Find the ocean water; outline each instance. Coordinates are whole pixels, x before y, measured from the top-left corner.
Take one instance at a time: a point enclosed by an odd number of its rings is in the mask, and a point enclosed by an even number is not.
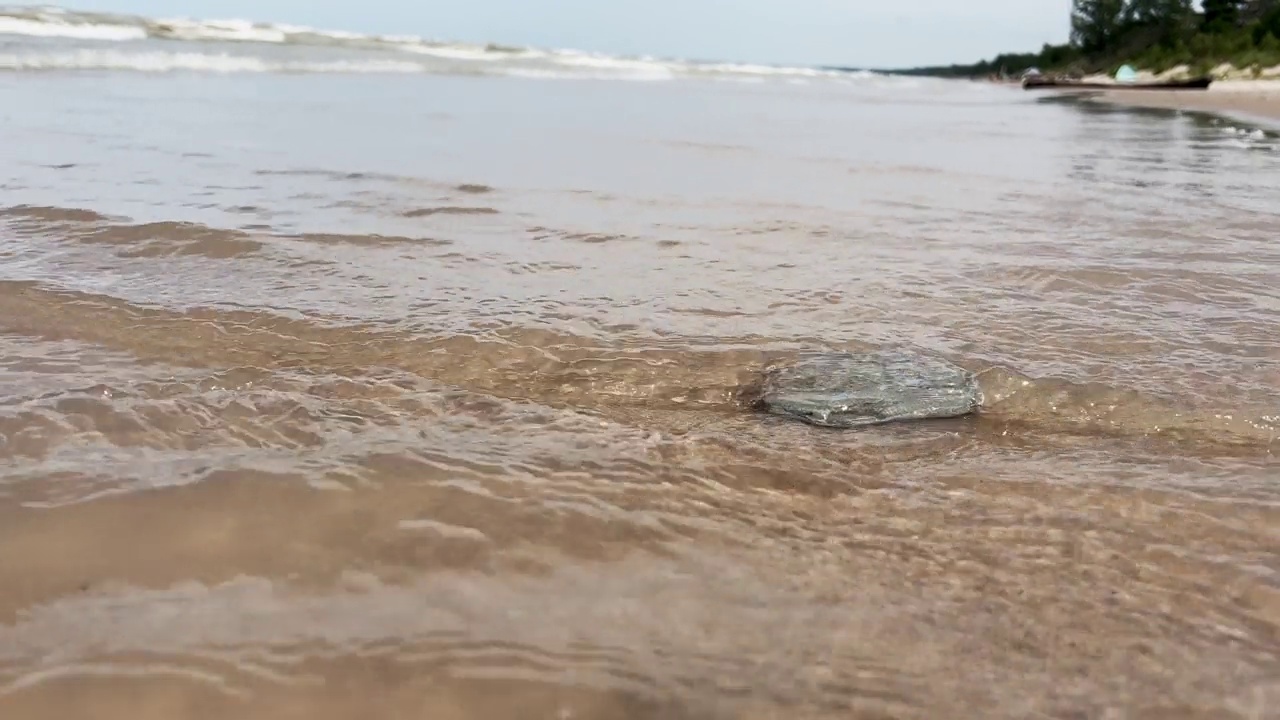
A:
[[[0,717],[23,718],[392,718],[1280,718],[1280,138],[1237,121],[1056,99],[989,84],[361,36],[312,29],[7,8],[0,17]],[[919,349],[979,372],[988,404],[974,417],[835,432],[760,413],[749,400],[765,369],[816,350]]]

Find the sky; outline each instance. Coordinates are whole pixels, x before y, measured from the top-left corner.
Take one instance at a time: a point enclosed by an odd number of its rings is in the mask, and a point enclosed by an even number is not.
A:
[[[444,40],[564,48],[621,54],[800,65],[838,65],[881,68],[973,62],[1002,52],[1038,50],[1044,42],[1064,42],[1068,36],[1070,0],[343,0],[63,0],[66,8],[90,11],[109,11],[158,17],[241,18],[379,34],[409,34]]]

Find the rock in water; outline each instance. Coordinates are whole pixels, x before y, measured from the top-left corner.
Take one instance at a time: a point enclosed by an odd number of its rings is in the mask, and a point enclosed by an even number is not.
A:
[[[821,353],[802,356],[796,363],[767,371],[763,388],[763,403],[769,412],[793,417],[815,425],[842,428],[858,427],[899,421],[962,416],[976,411],[982,401],[982,394],[973,374],[944,360],[902,351],[880,351],[863,353]]]

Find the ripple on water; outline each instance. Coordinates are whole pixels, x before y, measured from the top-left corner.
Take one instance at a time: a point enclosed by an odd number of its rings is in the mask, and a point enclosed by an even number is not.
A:
[[[265,74],[245,84],[88,79],[67,92],[22,96],[28,82],[5,87],[15,139],[9,204],[0,217],[0,714],[183,717],[199,711],[238,717],[387,715],[613,717],[1255,717],[1280,701],[1280,493],[1275,482],[1278,286],[1272,204],[1278,187],[1255,138],[1187,119],[1045,102],[982,85],[943,83],[919,96],[855,75],[836,92],[761,84],[690,105],[689,84],[466,82],[414,78],[431,86],[387,112],[382,83],[333,76],[320,85]],[[975,417],[834,433],[762,414],[753,406],[762,371],[809,351],[928,350],[980,373],[989,402]],[[445,135],[421,132],[444,99],[458,118]],[[499,108],[524,91],[516,134]],[[58,127],[57,170],[48,166],[47,127]],[[102,86],[147,100],[121,103]]]

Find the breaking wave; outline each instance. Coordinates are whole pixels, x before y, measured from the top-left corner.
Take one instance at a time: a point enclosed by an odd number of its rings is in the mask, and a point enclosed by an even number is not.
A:
[[[235,19],[150,18],[123,14],[81,12],[52,7],[0,7],[0,71],[101,70],[152,72],[416,73],[512,76],[551,79],[594,78],[656,81],[693,77],[759,82],[771,79],[805,81],[813,79],[866,80],[877,76],[868,72],[818,68],[690,61],[649,57],[622,57],[576,51],[447,42],[414,36],[372,35]]]
[[[275,61],[254,56],[189,52],[125,52],[110,50],[79,50],[62,53],[24,54],[0,54],[0,70],[124,70],[142,72],[165,72],[184,71],[230,73],[257,72],[324,72],[405,73],[420,72],[425,69],[417,63],[373,60],[312,62],[300,61]]]

